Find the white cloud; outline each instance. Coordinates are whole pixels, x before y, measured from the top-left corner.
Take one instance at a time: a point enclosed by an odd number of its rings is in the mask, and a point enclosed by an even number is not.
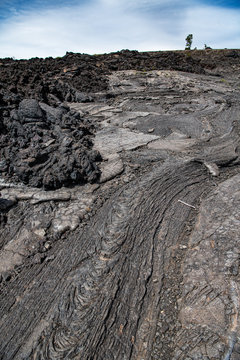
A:
[[[195,8],[189,8],[186,15],[184,26],[188,31],[188,33],[194,33],[194,46],[201,47],[206,43],[208,45],[214,48],[240,48],[240,11],[235,9],[231,9],[209,6],[199,6]]]
[[[55,56],[62,56],[67,51],[90,53],[100,53],[119,50],[125,48],[143,50],[183,49],[185,45],[184,39],[188,33],[194,33],[194,46],[203,47],[204,43],[214,47],[239,47],[240,17],[239,11],[228,10],[215,7],[188,6],[190,1],[164,0],[96,0],[82,6],[72,6],[53,9],[23,12],[19,13],[11,18],[0,26],[0,57],[13,56],[20,58]]]

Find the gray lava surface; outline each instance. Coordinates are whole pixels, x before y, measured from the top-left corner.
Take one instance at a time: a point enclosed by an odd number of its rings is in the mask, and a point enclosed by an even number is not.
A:
[[[41,70],[41,60],[30,60],[28,76],[19,76],[13,88],[3,84],[0,108],[1,169],[0,186],[0,360],[24,359],[45,360],[49,359],[118,360],[236,360],[240,358],[240,275],[239,268],[240,186],[240,103],[240,51],[191,53],[191,61],[186,53],[142,54],[127,52],[92,57],[68,54],[64,60],[46,60],[46,67]],[[6,74],[15,76],[24,63],[4,59],[2,63],[2,83]],[[38,72],[32,72],[37,63]]]

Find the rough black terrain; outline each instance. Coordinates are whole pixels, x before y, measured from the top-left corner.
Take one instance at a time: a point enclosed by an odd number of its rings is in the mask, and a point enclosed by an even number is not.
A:
[[[1,60],[0,71],[1,90],[0,119],[1,159],[0,198],[0,360],[20,359],[149,360],[237,360],[240,356],[240,287],[239,283],[240,167],[239,159],[240,125],[240,50],[191,51],[139,53],[129,51],[93,56],[69,53],[61,59]]]
[[[17,109],[11,111],[10,118],[5,119],[5,129],[4,133],[1,137],[2,142],[1,157],[1,168],[2,174],[14,181],[20,181],[25,184],[36,187],[42,187],[45,189],[55,189],[66,186],[87,182],[93,182],[98,179],[100,172],[94,161],[101,159],[100,154],[93,150],[91,138],[93,125],[87,121],[82,120],[79,114],[65,106],[61,106],[56,108],[51,107],[34,99],[24,99],[20,103]]]

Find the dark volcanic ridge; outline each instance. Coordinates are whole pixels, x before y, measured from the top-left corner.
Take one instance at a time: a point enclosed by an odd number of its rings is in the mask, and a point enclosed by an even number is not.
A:
[[[136,51],[123,50],[117,53],[94,55],[68,53],[62,58],[54,58],[22,60],[4,59],[0,60],[0,136],[1,150],[0,170],[1,176],[14,182],[19,182],[46,189],[54,189],[81,183],[97,181],[100,173],[97,163],[101,158],[100,154],[92,150],[92,143],[91,139],[94,134],[95,124],[89,119],[83,121],[78,113],[70,110],[65,103],[70,102],[84,103],[95,101],[90,94],[108,90],[108,76],[112,71],[133,70],[144,71],[166,69],[183,71],[192,73],[203,74],[210,71],[214,72],[222,65],[229,69],[239,62],[240,50],[228,50],[157,52],[140,53]]]

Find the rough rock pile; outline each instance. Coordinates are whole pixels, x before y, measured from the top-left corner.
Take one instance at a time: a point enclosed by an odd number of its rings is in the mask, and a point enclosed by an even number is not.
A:
[[[43,103],[39,103],[33,99],[26,99],[21,101],[17,109],[11,111],[10,118],[3,119],[3,133],[1,136],[2,147],[0,168],[3,175],[10,178],[15,181],[19,181],[35,187],[42,187],[47,190],[60,188],[62,186],[69,186],[77,183],[92,182],[96,181],[100,173],[95,163],[96,160],[100,160],[100,154],[91,149],[92,145],[91,136],[92,136],[91,125],[86,120],[82,120],[79,114],[64,106],[55,108]]]

